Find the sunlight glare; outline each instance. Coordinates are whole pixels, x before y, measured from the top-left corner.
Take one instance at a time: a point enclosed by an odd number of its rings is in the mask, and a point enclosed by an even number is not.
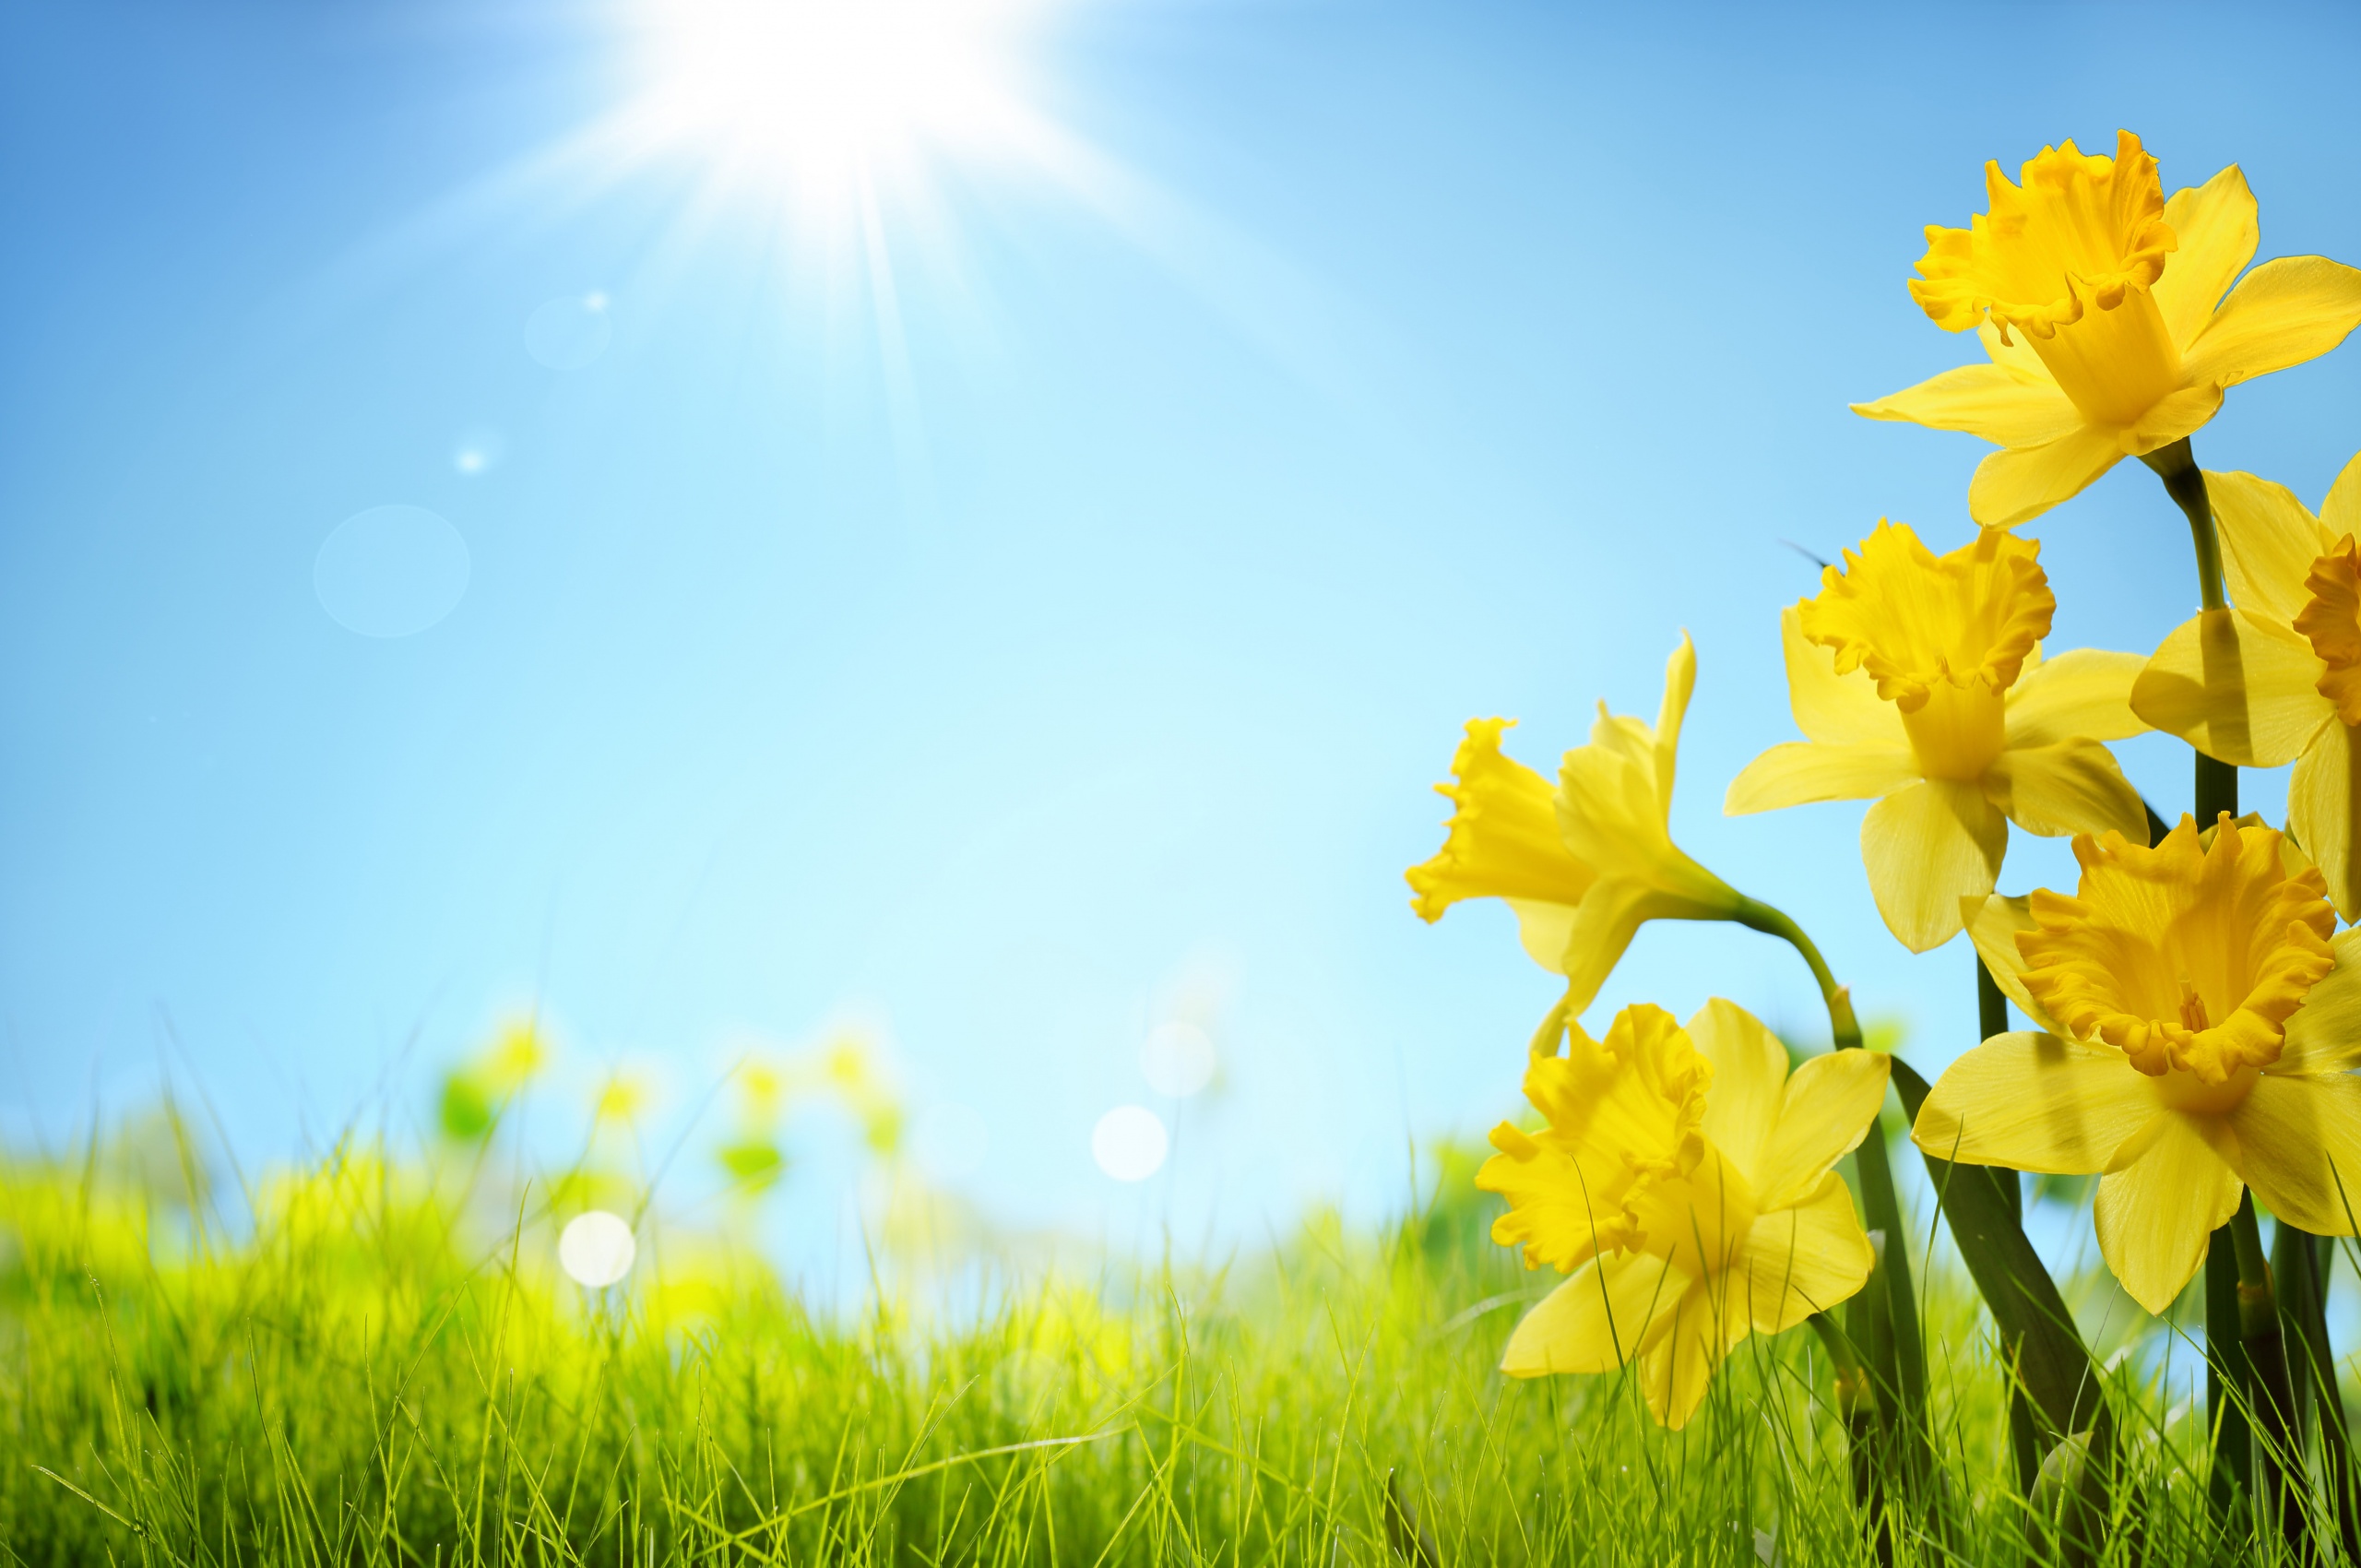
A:
[[[1007,39],[1022,0],[652,0],[656,85],[650,107],[663,137],[712,143],[734,157],[782,163],[807,183],[831,184],[867,175],[872,166],[930,142],[960,151],[976,151],[1001,137],[1017,113],[1004,79]]]

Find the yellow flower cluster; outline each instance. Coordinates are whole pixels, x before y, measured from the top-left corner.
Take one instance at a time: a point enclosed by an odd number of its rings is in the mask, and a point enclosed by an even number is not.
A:
[[[1939,327],[1977,333],[1987,357],[1855,411],[1978,434],[1994,443],[1966,496],[1973,537],[1945,551],[1883,519],[1779,620],[1796,740],[1763,752],[1728,785],[1726,814],[1859,799],[1868,887],[1889,932],[1915,954],[1966,932],[1994,982],[2035,1027],[1991,1036],[1928,1087],[1898,1065],[1917,1146],[1940,1161],[2100,1176],[2093,1216],[2103,1255],[2133,1300],[2161,1313],[2187,1286],[2250,1186],[2285,1226],[2349,1236],[2361,1172],[2361,936],[2336,928],[2361,907],[2361,457],[2346,467],[2316,516],[2285,489],[2247,474],[2201,472],[2187,445],[2236,384],[2329,352],[2361,319],[2361,271],[2316,256],[2256,265],[2257,204],[2236,167],[2166,198],[2156,160],[2126,131],[2112,158],[2047,147],[2012,180],[1987,167],[1988,208],[1963,229],[1930,228],[1910,295]],[[1645,921],[1732,921],[1793,943],[1827,996],[1835,1045],[1858,1045],[1849,996],[1795,923],[1708,872],[1669,835],[1677,747],[1697,667],[1684,635],[1654,726],[1606,711],[1552,779],[1504,754],[1505,719],[1471,721],[1442,791],[1454,806],[1442,850],[1408,873],[1416,911],[1430,922],[1466,898],[1506,903],[1529,955],[1565,985],[1533,1044],[1523,1087],[1540,1125],[1501,1124],[1477,1184],[1507,1200],[1493,1236],[1568,1277],[1511,1333],[1501,1365],[1513,1376],[1632,1369],[1648,1408],[1668,1427],[1688,1422],[1730,1347],[1822,1313],[1901,1261],[1882,1263],[1835,1165],[1856,1149],[1869,1217],[1895,1216],[1880,1139],[1864,1143],[1888,1092],[1888,1058],[1845,1048],[1801,1062],[1737,1004],[1714,1000],[1684,1026],[1655,1006],[1625,1006],[1596,1039],[1579,1022]],[[2126,455],[2154,467],[2192,526],[2206,606],[2149,657],[2086,648],[2044,656],[2057,602],[2035,540],[2011,530],[2076,494]],[[2165,831],[2107,747],[2154,728],[2200,751],[2200,796],[2229,768],[2293,765],[2286,832],[2219,810]],[[1996,897],[2011,827],[2070,839],[2082,872],[2075,892]]]

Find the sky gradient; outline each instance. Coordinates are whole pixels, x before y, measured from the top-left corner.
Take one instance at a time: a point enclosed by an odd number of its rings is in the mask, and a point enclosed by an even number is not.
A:
[[[241,1146],[267,1157],[317,1145],[365,1105],[430,1122],[433,1081],[511,1008],[540,1005],[566,1053],[547,1117],[564,1124],[600,1063],[652,1063],[675,1127],[750,1046],[796,1047],[850,1017],[883,1035],[911,1105],[973,1109],[990,1137],[969,1194],[1007,1223],[1112,1236],[1247,1234],[1325,1197],[1368,1214],[1402,1201],[1413,1139],[1480,1130],[1513,1107],[1525,1039],[1553,991],[1489,906],[1422,926],[1400,874],[1441,842],[1440,779],[1466,718],[1515,716],[1511,750],[1548,772],[1600,701],[1650,717],[1682,628],[1700,650],[1674,834],[1732,884],[1790,910],[1929,1076],[1974,1031],[1964,944],[1913,958],[1879,924],[1857,855],[1858,804],[1725,820],[1726,779],[1791,730],[1776,620],[1837,552],[1888,515],[1956,545],[1980,443],[1846,411],[1972,355],[1904,294],[1921,229],[1982,209],[1982,162],[2138,130],[2176,189],[2240,162],[2261,203],[2261,252],[2361,258],[2361,117],[2344,79],[2361,38],[2350,8],[1825,8],[1072,3],[1027,24],[1014,78],[1059,156],[939,151],[857,206],[789,202],[691,144],[624,148],[598,130],[645,88],[650,39],[624,12],[594,7],[77,3],[12,6],[0,30],[0,1132],[54,1142],[175,1075],[205,1086]],[[2194,607],[2187,533],[2152,474],[2130,463],[2034,526],[2060,604],[2050,645],[2150,648]],[[2361,439],[2361,347],[2232,391],[2197,451],[2318,498]],[[464,541],[464,592],[424,631],[372,638],[340,623],[322,547],[347,518],[384,505],[427,508]],[[1818,1004],[1793,956],[1735,928],[1649,927],[1589,1014],[1725,995],[1809,1033]],[[1177,1112],[1141,1078],[1140,1041],[1177,1014],[1204,1021],[1222,1071],[1183,1109],[1173,1164],[1129,1189],[1092,1166],[1091,1127],[1119,1102]],[[849,1135],[815,1121],[778,1225],[825,1229]],[[2187,750],[2151,736],[2118,750],[2167,815],[2189,806]],[[2004,891],[2070,876],[2065,846],[2016,836]],[[2259,776],[2247,799],[2275,814],[2284,782]]]

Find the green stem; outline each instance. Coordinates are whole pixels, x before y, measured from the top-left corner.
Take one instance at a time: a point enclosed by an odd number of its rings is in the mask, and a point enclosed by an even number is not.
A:
[[[2276,1509],[2280,1529],[2298,1562],[2308,1560],[2300,1428],[2296,1423],[2283,1335],[2271,1269],[2260,1241],[2257,1214],[2250,1191],[2244,1194],[2229,1226],[2236,1265],[2239,1334],[2247,1353],[2249,1400],[2260,1439],[2260,1492],[2266,1510]]]
[[[1932,1477],[1932,1451],[1925,1408],[1927,1372],[1922,1333],[1916,1308],[1909,1262],[1910,1232],[1904,1223],[1882,1129],[1874,1125],[1855,1152],[1869,1229],[1882,1231],[1885,1240],[1880,1271],[1885,1285],[1884,1318],[1889,1333],[1872,1339],[1880,1379],[1890,1389],[1899,1424],[1913,1435],[1907,1451],[1914,1473]],[[1738,923],[1786,942],[1804,959],[1822,994],[1835,1049],[1863,1049],[1862,1036],[1845,988],[1838,983],[1813,942],[1791,918],[1772,906],[1742,897],[1733,917]]]
[[[2208,1487],[2209,1500],[2217,1514],[2227,1514],[2238,1495],[2251,1495],[2253,1479],[2251,1431],[2245,1401],[2231,1396],[2231,1390],[2251,1384],[2245,1343],[2234,1331],[2238,1307],[2237,1275],[2231,1225],[2225,1225],[2211,1235],[2203,1275],[2208,1344],[2207,1369],[2207,1409],[2213,1431],[2213,1458]]]
[[[2240,1254],[2244,1252],[2235,1218],[2211,1237],[2204,1273],[2209,1348],[2207,1391],[2216,1448],[2208,1494],[2217,1512],[2226,1512],[2236,1491],[2251,1491],[2255,1479],[2249,1415],[2259,1373],[2242,1322],[2235,1334],[2231,1324],[2240,1322],[2244,1293]],[[2156,473],[2189,524],[2202,609],[2219,612],[2225,605],[2219,537],[2203,473],[2186,437],[2142,458]],[[2222,813],[2236,815],[2236,769],[2200,752],[2195,755],[2195,815],[2201,829],[2219,822]],[[2232,1387],[2244,1387],[2249,1396],[2242,1401],[2229,1396]],[[2260,1261],[2259,1237],[2252,1249]]]
[[[2235,1493],[2254,1494],[2252,1399],[2232,1397],[2232,1389],[2252,1389],[2256,1372],[2243,1334],[2237,1330],[2240,1282],[2234,1219],[2212,1234],[2205,1267],[2205,1292],[2209,1348],[2207,1381],[2208,1412],[2213,1427],[2215,1448],[2208,1495],[2218,1512],[2229,1509]],[[2196,816],[2202,826],[2218,823],[2224,812],[2235,817],[2237,812],[2237,770],[2199,752],[2195,756]]]
[[[1857,1505],[1870,1530],[1874,1553],[1880,1563],[1891,1562],[1891,1532],[1885,1517],[1884,1494],[1874,1436],[1880,1412],[1875,1378],[1863,1359],[1861,1343],[1825,1313],[1815,1313],[1807,1320],[1832,1358],[1836,1407],[1846,1431],[1851,1482]],[[1867,1295],[1876,1287],[1873,1279],[1861,1294]]]
[[[2357,1515],[2351,1443],[2325,1317],[2326,1296],[2323,1239],[2300,1230],[2282,1219],[2274,1235],[2272,1266],[2283,1320],[2299,1354],[2290,1368],[2299,1419],[2308,1413],[2319,1437],[2321,1463],[2346,1558],[2361,1564],[2361,1515]]]
[[[2043,1455],[2040,1436],[2022,1376],[2022,1335],[2002,1328],[2002,1354],[2009,1370],[2009,1432],[2022,1495],[2031,1497],[2037,1480]],[[1980,956],[1975,960],[1979,1040],[1987,1039],[2008,1031],[2007,999]],[[1990,1177],[2001,1194],[2009,1219],[2023,1226],[2023,1185],[2016,1173],[1995,1169]]]
[[[2220,610],[2225,604],[2219,539],[2203,473],[2195,461],[2189,440],[2185,437],[2142,458],[2161,478],[2169,495],[2183,512],[2189,524],[2200,582],[2201,606],[2208,610]]]
[[[1792,919],[1773,906],[1740,895],[1734,920],[1749,928],[1787,942],[1807,963],[1828,1009],[1836,1049],[1859,1048],[1862,1040],[1844,987],[1838,983],[1813,942]]]

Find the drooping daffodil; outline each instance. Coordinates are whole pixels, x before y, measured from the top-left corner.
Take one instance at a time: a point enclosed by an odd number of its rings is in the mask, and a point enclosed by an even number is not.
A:
[[[1667,828],[1680,728],[1695,681],[1694,647],[1686,635],[1667,662],[1665,695],[1655,725],[1601,707],[1588,743],[1565,753],[1557,787],[1501,751],[1501,736],[1513,720],[1471,720],[1453,764],[1453,781],[1436,788],[1454,804],[1444,845],[1435,856],[1406,873],[1416,911],[1430,923],[1463,898],[1501,897],[1514,911],[1527,954],[1567,979],[1566,1011],[1577,1014],[1593,1000],[1643,922],[1655,919],[1724,920],[1743,904],[1739,895],[1672,843]]]
[[[2348,1199],[2361,1200],[2361,932],[2339,935],[2319,872],[2290,853],[2279,832],[2224,816],[2208,836],[2188,816],[2154,848],[2114,833],[2073,840],[2082,875],[2073,897],[2042,889],[2024,900],[1986,899],[1969,928],[1987,967],[2038,1029],[1994,1035],[1947,1068],[1920,1110],[1912,1135],[1922,1149],[1947,1159],[2049,1174],[2101,1174],[2094,1216],[2101,1253],[2127,1291],[2150,1312],[2162,1313],[2197,1272],[2213,1232],[2230,1219],[2248,1185],[2282,1221],[2319,1234],[2353,1235]]]
[[[1961,930],[1960,897],[1991,893],[2006,851],[2009,821],[2043,837],[2113,828],[2137,833],[2145,819],[2142,801],[2103,743],[2143,730],[2128,699],[2142,662],[2138,656],[2081,649],[2042,661],[2038,645],[2050,627],[2056,601],[2037,560],[2038,543],[1990,528],[1964,547],[1937,557],[1907,526],[1882,521],[1842,567],[1827,567],[1821,594],[1787,610],[1782,622],[1792,715],[1809,740],[1772,747],[1732,780],[1724,809],[1734,815],[1827,800],[1870,799],[1860,838],[1871,891],[1890,932],[1915,952],[1936,947]]]
[[[2348,921],[2361,914],[2361,859],[2356,859],[2356,779],[2361,778],[2361,455],[2335,481],[2317,518],[2286,488],[2243,472],[2207,473],[2206,488],[2213,508],[2232,607],[2202,612],[2170,634],[2132,689],[2132,706],[2146,721],[2236,766],[2273,767],[2294,760],[2287,798],[2288,828],[2325,877],[2330,899]]]
[[[2259,244],[2257,203],[2236,165],[2165,200],[2155,160],[2125,130],[2113,158],[2082,154],[2070,140],[2040,151],[2011,184],[1994,161],[1986,167],[1989,210],[1963,230],[1931,226],[1910,292],[1928,316],[1948,331],[1977,330],[1988,357],[1854,410],[1861,415],[1972,433],[2001,447],[1979,465],[1970,487],[1970,512],[1980,524],[2011,527],[2073,497],[2125,456],[2145,456],[2188,436],[2212,418],[2228,386],[2330,352],[2361,319],[2361,271],[2319,256],[2280,257],[2244,272]]]
[[[1572,1024],[1528,1064],[1524,1091],[1547,1125],[1530,1134],[1502,1123],[1476,1182],[1512,1206],[1493,1225],[1495,1241],[1522,1248],[1527,1268],[1548,1265],[1570,1276],[1520,1321],[1507,1345],[1501,1370],[1514,1376],[1602,1372],[1636,1364],[1641,1393],[1658,1421],[1678,1430],[1691,1418],[1722,1360],[1750,1333],[1777,1334],[1850,1296],[1867,1280],[1875,1256],[1834,1163],[1860,1143],[1884,1101],[1890,1062],[1883,1054],[1853,1049],[1812,1058],[1792,1072],[1782,1043],[1743,1008],[1716,998],[1683,1026],[1661,1008],[1637,1004],[1619,1012],[1602,1041]]]

